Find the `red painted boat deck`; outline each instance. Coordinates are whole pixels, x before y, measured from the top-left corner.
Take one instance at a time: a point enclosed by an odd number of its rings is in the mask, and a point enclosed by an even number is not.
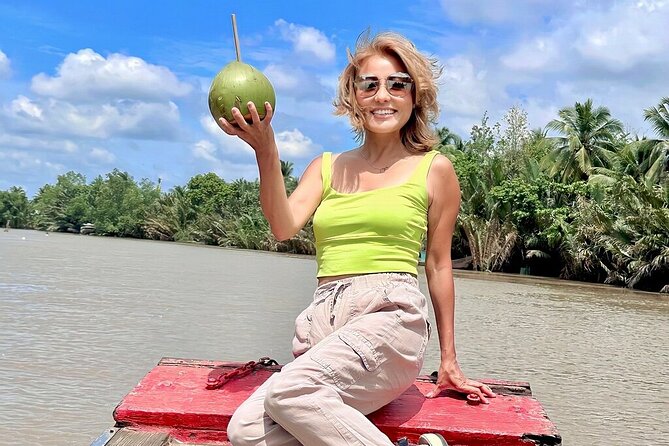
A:
[[[499,394],[489,405],[468,403],[463,396],[446,392],[440,398],[428,399],[424,396],[432,386],[433,378],[425,376],[417,379],[414,385],[396,400],[383,408],[369,415],[369,419],[393,440],[404,437],[415,443],[421,434],[430,432],[439,433],[449,442],[449,446],[498,445],[502,446],[561,445],[561,439],[555,426],[548,418],[540,402],[533,398],[528,383],[483,380]],[[124,427],[136,431],[152,431],[166,433],[170,438],[190,444],[216,445],[227,444],[226,427],[233,412],[258,386],[281,367],[267,367],[228,383],[216,390],[206,390],[207,377],[214,367],[240,367],[243,363],[231,363],[164,358],[154,369],[150,371],[116,408],[114,415],[118,427]]]

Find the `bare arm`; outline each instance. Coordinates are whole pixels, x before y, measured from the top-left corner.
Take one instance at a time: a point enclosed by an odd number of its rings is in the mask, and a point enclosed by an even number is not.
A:
[[[253,103],[249,103],[252,120],[251,124],[247,123],[237,108],[231,110],[237,126],[228,123],[224,118],[220,118],[218,124],[228,135],[237,136],[246,142],[254,149],[259,170],[260,184],[260,202],[262,210],[269,223],[273,234],[279,240],[284,240],[293,236],[303,227],[318,205],[322,194],[321,165],[321,157],[317,158],[310,163],[295,190],[288,199],[281,170],[279,155],[271,123],[273,113],[270,103],[265,103],[266,117],[261,121]]]
[[[451,252],[452,239],[460,203],[460,189],[456,174],[451,163],[446,157],[438,155],[433,162],[428,178],[428,189],[430,200],[428,215],[427,255],[425,267],[430,295],[435,313],[441,357],[437,383],[427,397],[435,397],[444,389],[450,388],[463,393],[476,394],[483,402],[487,402],[486,396],[495,396],[489,387],[479,382],[467,379],[459,366],[456,353],[454,320],[455,308],[455,294],[453,278]]]

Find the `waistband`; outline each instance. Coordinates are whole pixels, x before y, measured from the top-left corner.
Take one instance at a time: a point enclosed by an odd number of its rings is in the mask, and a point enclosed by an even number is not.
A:
[[[317,287],[314,293],[319,293],[331,289],[346,287],[352,290],[361,289],[367,289],[380,286],[384,286],[396,283],[404,283],[418,288],[418,279],[413,274],[402,272],[390,272],[386,273],[377,273],[358,275],[331,281]]]

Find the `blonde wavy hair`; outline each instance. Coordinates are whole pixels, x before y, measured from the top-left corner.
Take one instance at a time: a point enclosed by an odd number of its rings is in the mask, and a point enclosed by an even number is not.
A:
[[[375,55],[396,57],[404,66],[414,82],[413,96],[414,108],[412,115],[400,132],[402,142],[409,151],[416,152],[429,151],[438,141],[434,127],[439,115],[437,96],[438,90],[436,81],[441,76],[442,68],[436,59],[427,57],[418,51],[414,44],[400,34],[389,32],[382,32],[371,38],[367,31],[358,38],[354,54],[347,50],[349,63],[339,78],[337,96],[333,103],[335,108],[334,115],[345,115],[349,117],[357,141],[364,141],[365,131],[364,125],[365,120],[362,108],[357,103],[354,82],[359,73],[359,68],[366,58]]]

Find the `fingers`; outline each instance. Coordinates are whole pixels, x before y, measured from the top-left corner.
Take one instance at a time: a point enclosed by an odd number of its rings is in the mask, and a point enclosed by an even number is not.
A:
[[[250,124],[237,107],[233,107],[231,110],[234,122],[231,123],[220,117],[218,123],[220,128],[229,135],[238,135],[240,134],[239,130],[248,131],[252,126],[256,128],[262,128],[262,124],[268,126],[273,116],[273,108],[269,102],[264,102],[265,114],[261,119],[256,106],[251,100],[247,104],[251,121]]]
[[[225,119],[226,118],[220,117],[217,122],[220,128],[227,134],[233,136],[238,134],[237,131],[238,129]]]
[[[258,113],[257,109],[254,103],[250,101],[247,104],[248,109],[251,116],[253,126],[257,126],[259,125],[261,120]]]
[[[246,130],[249,126],[249,125],[239,109],[237,107],[233,107],[231,110],[232,115],[235,122],[239,127],[241,129],[242,129]],[[248,103],[251,104],[253,103]]]
[[[483,404],[489,404],[488,397],[492,398],[496,397],[495,393],[490,389],[490,387],[482,383],[475,381],[468,380],[466,384],[462,390],[470,395],[473,395],[480,400]]]
[[[264,104],[265,109],[266,113],[264,120],[267,123],[271,122],[271,121],[273,117],[273,109],[270,103],[266,101]]]
[[[451,388],[461,393],[472,395],[476,399],[485,404],[489,404],[488,398],[493,398],[497,395],[491,390],[489,386],[479,382],[470,380],[465,380],[465,381],[456,386],[450,386],[438,383],[426,394],[426,398],[436,398],[444,389]]]
[[[266,101],[264,104],[265,113],[263,118],[260,118],[256,105],[250,100],[247,105],[251,116],[253,125],[255,126],[259,125],[262,121],[264,125],[269,125],[273,115],[273,111],[272,107],[270,103]]]

